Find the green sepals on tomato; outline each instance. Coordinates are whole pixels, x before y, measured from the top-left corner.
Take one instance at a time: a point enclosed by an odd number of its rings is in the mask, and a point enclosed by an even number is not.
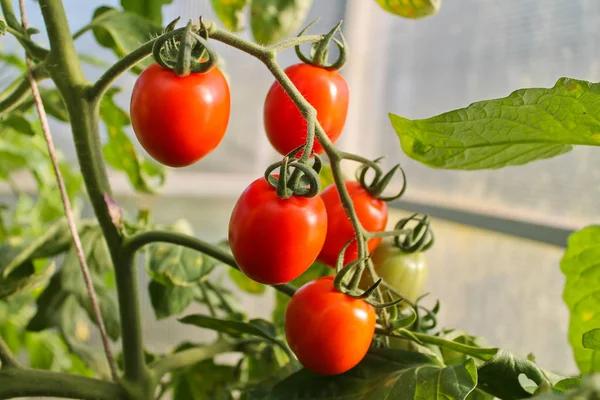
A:
[[[414,303],[423,293],[424,288],[429,273],[426,255],[424,251],[418,251],[410,253],[406,252],[394,245],[392,240],[386,239],[379,245],[371,255],[376,274],[406,299]],[[360,287],[367,287],[372,284],[368,278],[368,274],[364,274]]]
[[[285,333],[288,344],[303,366],[313,372],[324,375],[336,375],[348,371],[359,363],[365,356],[371,344],[374,335],[376,320],[376,314],[374,308],[363,300],[353,298],[336,290],[331,275],[310,282],[301,287],[294,295],[289,302],[285,318]]]
[[[133,89],[130,106],[132,126],[141,145],[156,161],[171,167],[184,167],[193,164],[214,150],[224,137],[228,125],[230,113],[230,91],[226,78],[216,66],[203,73],[193,73],[182,78],[172,70],[153,64],[144,70],[138,78]]]
[[[349,90],[345,79],[336,71],[304,63],[300,63],[289,67],[284,72],[308,102],[316,109],[317,119],[330,140],[334,142],[338,139],[342,132],[347,116],[349,100]],[[306,142],[307,132],[307,123],[297,107],[279,83],[275,82],[271,87],[266,97],[264,108],[264,126],[269,141],[280,154],[285,155]],[[316,154],[320,154],[324,151],[321,145],[315,140],[313,150]]]
[[[341,201],[337,187],[333,183],[320,193],[327,210],[327,237],[318,258],[319,261],[334,268],[339,255],[346,244],[355,237],[355,232]],[[344,182],[350,196],[358,218],[364,228],[370,232],[384,231],[388,220],[388,208],[386,202],[372,196],[359,182],[348,180]],[[344,265],[358,259],[358,246],[354,240],[345,252]],[[381,238],[373,238],[367,241],[368,253],[372,252],[381,242]]]
[[[279,198],[275,190],[263,177],[250,184],[237,201],[231,216],[229,226],[229,243],[235,260],[242,272],[255,281],[265,284],[282,284],[295,279],[305,272],[316,259],[324,243],[327,230],[327,213],[323,201],[319,195],[311,198],[295,196],[285,199]]]

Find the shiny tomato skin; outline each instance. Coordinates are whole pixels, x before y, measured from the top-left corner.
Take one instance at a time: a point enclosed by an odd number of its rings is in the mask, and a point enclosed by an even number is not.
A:
[[[317,118],[330,140],[334,143],[341,134],[345,123],[348,110],[349,98],[349,91],[346,81],[339,73],[308,64],[300,63],[287,68],[285,72],[290,79],[305,98],[317,110]],[[285,155],[305,142],[307,134],[307,124],[297,107],[277,81],[271,87],[266,97],[264,108],[264,123],[267,136],[273,147],[281,154]],[[315,139],[313,150],[318,154],[323,153],[323,148]]]
[[[230,93],[228,83],[222,73],[216,66],[203,73],[193,73],[184,77],[177,76],[173,71],[163,68],[157,64],[152,64],[141,73],[134,86],[130,104],[132,126],[138,140],[144,149],[158,162],[171,167],[183,167],[191,165],[214,150],[224,137],[228,125],[230,113]]]
[[[294,196],[288,199],[282,199],[277,196],[275,189],[268,184],[263,177],[252,183],[242,194],[238,200],[231,215],[229,226],[229,241],[234,258],[242,272],[255,281],[265,284],[280,284],[288,282],[296,278],[306,271],[315,260],[324,243],[327,229],[327,218],[325,206],[320,196],[308,198]]]
[[[369,348],[375,331],[376,315],[374,308],[363,300],[355,299],[337,291],[333,284],[333,277],[327,276],[310,282],[301,287],[291,299],[286,310],[285,323],[285,331],[288,344],[304,367],[316,373],[324,375],[336,375],[347,371],[355,366],[363,359]]]
[[[339,254],[346,243],[355,237],[352,225],[344,210],[336,187],[333,183],[320,193],[327,209],[328,228],[326,241],[318,257],[319,261],[334,268]],[[357,181],[346,181],[345,185],[351,197],[358,219],[367,231],[374,232],[385,230],[388,217],[388,210],[386,202],[371,196],[367,190]],[[352,242],[345,253],[344,264],[357,260],[358,256],[358,248],[356,242]],[[367,242],[368,252],[372,252],[381,242],[381,238],[372,238]]]

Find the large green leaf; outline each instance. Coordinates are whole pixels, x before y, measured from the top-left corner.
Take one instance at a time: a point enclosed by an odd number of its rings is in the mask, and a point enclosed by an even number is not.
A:
[[[267,45],[272,44],[286,38],[296,32],[304,22],[310,8],[312,4],[312,0],[252,0],[251,7],[251,16],[250,20],[252,32],[255,40],[259,43]]]
[[[477,370],[472,360],[468,360],[464,364],[445,367],[434,358],[420,353],[387,349],[372,349],[356,367],[343,374],[335,376],[321,376],[304,369],[293,374],[274,385],[271,391],[258,394],[249,398],[262,398],[273,400],[294,398],[311,399],[335,399],[342,398],[346,400],[373,399],[390,399],[405,400],[424,399],[455,400],[464,399],[475,389],[477,382]]]
[[[593,225],[574,233],[569,237],[567,249],[561,261],[561,269],[565,276],[566,280],[563,297],[570,311],[569,339],[578,367],[582,373],[600,372],[600,350],[586,349],[583,345],[583,334],[600,326],[600,293],[598,289],[600,282],[600,226]]]
[[[566,78],[561,78],[552,89],[538,88],[517,90],[505,98],[479,102],[462,109],[451,111],[428,119],[411,120],[390,114],[392,124],[399,137],[404,152],[414,159],[434,168],[474,170],[520,165],[536,160],[550,158],[570,151],[573,145],[600,145],[600,84]]]
[[[95,38],[103,46],[112,49],[119,58],[131,52],[147,41],[161,33],[162,29],[160,24],[145,18],[132,12],[122,11],[106,6],[101,6],[95,10],[91,24]],[[146,66],[152,62],[148,59],[139,63],[138,66]],[[137,71],[141,70],[137,67]]]
[[[234,32],[241,32],[245,27],[245,10],[251,0],[211,0],[211,3],[216,15],[226,28]]]
[[[379,5],[385,10],[391,13],[407,18],[417,19],[436,14],[439,10],[441,5],[441,0],[376,0]]]
[[[478,369],[479,381],[478,386],[487,392],[505,400],[516,400],[529,397],[542,382],[546,379],[543,373],[537,365],[525,358],[517,356],[505,350],[499,350],[497,354],[495,355]],[[530,380],[534,390],[528,391],[523,382]]]
[[[172,0],[121,0],[121,5],[125,11],[133,12],[134,13],[152,21],[160,25],[162,24],[162,5],[172,4]]]
[[[108,91],[103,98],[100,107],[100,115],[107,128],[108,134],[108,142],[103,145],[103,151],[106,162],[113,168],[126,173],[134,189],[139,192],[146,193],[152,193],[156,191],[155,185],[163,185],[165,176],[163,168],[156,164],[140,156],[127,135],[124,128],[130,125],[130,119],[126,112],[119,108],[115,102],[113,96],[120,91],[113,88]],[[159,182],[151,182],[152,177]]]
[[[182,313],[191,303],[194,297],[194,291],[192,287],[172,286],[166,286],[153,280],[149,284],[148,288],[151,302],[157,319],[162,319],[174,315]]]

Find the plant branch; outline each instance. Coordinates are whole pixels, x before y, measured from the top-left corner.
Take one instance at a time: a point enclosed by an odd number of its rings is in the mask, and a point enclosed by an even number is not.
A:
[[[149,367],[153,374],[154,378],[158,380],[171,371],[193,365],[204,360],[210,359],[219,354],[238,350],[244,341],[238,342],[225,342],[223,341],[201,347],[190,348],[167,356],[150,364]]]
[[[178,245],[196,250],[234,268],[240,270],[234,258],[227,252],[215,246],[194,237],[176,232],[168,231],[155,230],[137,233],[125,239],[122,250],[125,255],[131,256],[145,245],[156,242],[163,242]],[[297,290],[292,285],[286,284],[272,285],[275,289],[291,297]]]
[[[2,369],[11,368],[21,368],[21,365],[12,353],[10,349],[1,336],[0,338],[0,362],[2,365]]]
[[[74,398],[86,400],[124,400],[128,399],[127,395],[121,387],[114,383],[69,374],[20,368],[9,368],[0,370],[0,399],[9,399],[19,397],[32,397],[36,398],[49,396],[61,398]]]
[[[98,103],[88,102],[86,91],[89,85],[84,77],[61,0],[39,0],[40,6],[51,46],[49,57],[48,70],[67,106],[78,159],[88,195],[108,246],[115,269],[123,347],[124,375],[121,383],[127,386],[129,391],[136,394],[134,399],[145,399],[152,396],[153,384],[145,364],[142,335],[138,285],[132,257],[123,258],[121,253],[122,237],[121,233],[113,222],[104,196],[112,196],[103,157],[99,131],[99,116]]]
[[[441,338],[441,337],[410,331],[409,334],[390,332],[380,328],[376,328],[376,333],[392,337],[398,337],[409,340],[416,341],[415,339],[423,343],[431,344],[435,345],[459,352],[466,355],[485,361],[487,361],[494,356],[498,352],[499,348],[483,348],[467,345]]]
[[[60,170],[56,151],[45,110],[36,80],[33,73],[33,67],[30,58],[26,55],[25,59],[28,71],[28,77],[35,104],[41,124],[42,130],[48,149],[49,156],[54,170],[65,214],[85,283],[95,319],[99,329],[104,349],[110,369],[112,374],[113,380],[118,381],[119,376],[102,316],[89,269],[77,228],[74,216],[62,174]],[[24,0],[19,0],[21,18],[24,31],[28,29]]]
[[[267,67],[298,108],[307,121],[307,125],[314,123],[315,129],[314,134],[329,158],[334,179],[343,207],[351,221],[357,240],[359,259],[366,257],[367,253],[366,242],[364,236],[364,230],[358,218],[351,198],[345,186],[343,175],[341,169],[342,153],[337,150],[318,121],[315,109],[303,96],[276,61],[276,45],[270,48],[261,46],[238,37],[230,32],[219,28],[213,23],[207,23],[206,28],[209,33],[210,38],[220,41],[247,53],[261,60]],[[306,141],[312,145],[313,138],[309,130]],[[361,274],[365,267],[364,262],[361,262],[358,268]],[[296,44],[292,40],[285,42],[287,46],[292,46]],[[308,156],[306,150],[303,155]]]

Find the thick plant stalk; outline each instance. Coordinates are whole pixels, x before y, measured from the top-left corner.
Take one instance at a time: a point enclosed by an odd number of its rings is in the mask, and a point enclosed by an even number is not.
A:
[[[100,310],[89,269],[78,232],[75,220],[62,175],[60,171],[56,151],[52,137],[46,113],[42,101],[37,83],[33,73],[33,66],[30,58],[26,54],[26,62],[28,73],[28,77],[45,140],[47,144],[50,158],[52,163],[64,208],[65,214],[79,261],[93,311],[100,333],[104,349],[111,372],[113,380],[118,381],[119,377],[118,372],[106,330]],[[24,0],[19,0],[22,24],[25,31],[28,27],[25,9]]]

